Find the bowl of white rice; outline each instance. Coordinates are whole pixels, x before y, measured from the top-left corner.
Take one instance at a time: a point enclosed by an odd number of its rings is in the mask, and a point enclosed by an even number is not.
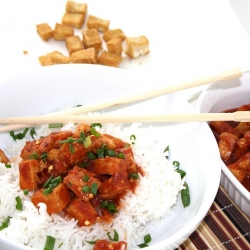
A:
[[[14,141],[9,132],[0,132],[0,148],[10,160],[8,169],[4,163],[0,163],[0,249],[12,250],[44,249],[45,243],[48,236],[55,238],[54,249],[62,250],[75,249],[93,249],[93,245],[87,242],[101,239],[110,240],[108,234],[118,233],[120,241],[126,241],[128,250],[139,249],[138,245],[144,242],[144,238],[147,234],[151,239],[147,244],[147,249],[175,249],[186,240],[199,225],[207,213],[216,195],[220,180],[221,166],[219,154],[214,137],[207,124],[203,122],[163,123],[136,123],[132,121],[125,123],[103,123],[99,131],[119,138],[125,141],[131,141],[131,134],[137,138],[132,145],[135,162],[142,167],[145,174],[141,177],[135,192],[128,193],[123,199],[123,206],[115,216],[112,223],[100,224],[96,223],[91,226],[79,227],[76,220],[65,218],[59,214],[48,215],[45,204],[41,203],[36,208],[31,201],[31,194],[25,195],[19,186],[19,175],[18,166],[21,159],[20,152],[26,142],[32,140],[29,131],[22,139]],[[59,65],[39,69],[39,70],[0,82],[1,92],[1,104],[0,117],[40,116],[82,105],[87,105],[144,92],[153,88],[168,83],[158,82],[153,74],[143,74],[96,65]],[[175,93],[143,101],[94,111],[82,115],[100,115],[112,114],[116,115],[133,114],[195,113],[192,106]],[[47,124],[33,126],[36,132],[35,138],[48,135],[52,132],[63,130],[74,131],[77,124],[71,123],[66,123],[60,128],[49,128]],[[184,208],[181,197],[181,192],[185,188],[184,183],[188,183],[190,198],[190,204]],[[180,162],[180,168],[187,173],[183,179],[177,171],[175,161]],[[21,197],[22,210],[16,209],[16,197]],[[22,133],[23,129],[19,128],[14,133]]]

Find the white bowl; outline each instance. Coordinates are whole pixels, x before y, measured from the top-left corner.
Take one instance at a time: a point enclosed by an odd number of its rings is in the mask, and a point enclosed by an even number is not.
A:
[[[196,106],[199,112],[203,113],[210,112],[220,112],[229,109],[238,107],[245,104],[250,103],[250,74],[246,73],[241,78],[228,81],[224,82],[215,83],[207,87],[201,94],[197,101]],[[222,169],[221,184],[224,188],[230,197],[243,212],[250,217],[250,192],[245,188],[241,184],[222,161]]]
[[[136,73],[114,68],[95,65],[59,65],[42,68],[36,72],[32,72],[28,75],[24,75],[0,82],[1,92],[0,106],[1,104],[0,117],[39,115],[45,114],[70,104],[84,104],[98,102],[145,91],[146,88],[153,87],[154,79],[149,76],[142,76]],[[159,142],[159,146],[165,146],[170,145],[170,160],[178,160],[181,164],[181,168],[187,172],[187,181],[189,185],[191,196],[191,205],[183,209],[180,196],[174,206],[172,215],[162,220],[150,230],[152,241],[147,249],[174,249],[185,241],[198,226],[206,215],[214,200],[219,186],[221,167],[219,153],[216,147],[216,142],[211,131],[206,123],[171,123],[153,124],[156,138]],[[175,93],[160,97],[128,105],[107,109],[106,112],[113,112],[143,114],[186,112],[195,112],[194,108]],[[0,249],[11,250],[11,249],[26,250],[31,248],[2,237],[0,231]],[[9,133],[0,133],[0,149],[5,148],[5,142],[10,140]],[[149,124],[144,124],[141,129],[148,129]]]

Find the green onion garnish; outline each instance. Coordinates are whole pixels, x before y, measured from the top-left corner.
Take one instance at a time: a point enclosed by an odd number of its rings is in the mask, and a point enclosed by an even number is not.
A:
[[[125,157],[124,153],[121,153],[121,152],[117,154],[117,157],[123,159],[125,159]]]
[[[26,129],[21,133],[15,134],[15,132],[14,131],[10,131],[10,135],[16,142],[16,140],[20,140],[24,138],[29,129],[28,128],[24,128]]]
[[[106,156],[113,157],[117,156],[116,155],[116,152],[114,150],[109,149],[105,150],[105,152]]]
[[[57,123],[55,124],[50,124],[49,123],[48,128],[59,128],[63,127],[63,123]]]
[[[51,179],[51,183],[55,183],[58,184],[62,182],[62,177],[60,176],[55,177],[57,178]]]
[[[53,250],[54,248],[56,239],[55,238],[51,236],[47,236],[44,248],[43,250]]]
[[[16,209],[22,211],[23,209],[22,205],[22,201],[20,197],[18,196],[15,198],[16,202]]]
[[[51,175],[47,181],[45,183],[43,187],[46,188],[48,187],[50,183],[53,178],[53,175]]]
[[[181,175],[181,179],[183,179],[185,177],[186,173],[186,172],[180,169],[178,169],[177,172]]]
[[[96,131],[92,126],[90,130],[92,136],[93,135],[96,137],[100,137],[100,133]]]
[[[34,135],[36,135],[36,132],[34,127],[30,130],[30,134],[33,139],[34,139]]]
[[[37,152],[33,152],[33,153],[30,157],[29,155],[29,159],[38,159],[38,155]]]
[[[106,200],[102,201],[102,202],[100,206],[102,208],[107,208],[110,213],[116,213],[119,211],[116,209],[116,205],[115,204],[108,201],[109,200]]]
[[[84,186],[82,189],[82,190],[84,193],[88,193],[90,189],[88,186]]]
[[[94,241],[89,241],[85,240],[86,242],[93,245],[97,243],[95,242],[98,240]]]
[[[23,190],[24,195],[28,195],[29,191],[30,190],[27,189]]]
[[[176,168],[176,170],[178,170],[180,165],[181,164],[177,161],[173,161],[173,163],[172,163]]]
[[[44,161],[42,162],[46,162],[47,158],[47,153],[46,152],[44,153],[39,157]]]
[[[98,127],[102,128],[102,124],[100,123],[93,123],[89,126],[92,127]]]
[[[148,243],[152,242],[151,241],[151,237],[150,234],[148,234],[144,236],[144,243],[137,245],[141,248],[143,248],[148,247]]]
[[[169,145],[164,149],[163,153],[168,152],[169,154]],[[165,156],[166,159],[170,158],[167,156],[169,155]]]
[[[5,166],[7,168],[11,168],[11,164],[6,163]]]
[[[132,173],[128,176],[132,179],[139,179],[139,174],[137,173]]]
[[[88,152],[87,155],[88,159],[93,160],[96,158],[94,154],[92,152]]]
[[[105,156],[105,150],[102,148],[97,149],[97,150],[96,154],[97,152],[97,157],[100,158],[104,158]]]
[[[86,175],[84,175],[83,180],[85,182],[87,182],[89,179],[90,178]]]
[[[90,162],[83,162],[85,163],[81,163],[78,165],[82,168],[85,168],[90,165]]]
[[[47,188],[42,191],[42,192],[44,195],[48,195],[48,194],[52,193],[52,189],[51,188]]]
[[[75,152],[75,151],[74,147],[72,143],[70,143],[69,146],[70,151],[73,155]]]
[[[181,197],[184,208],[190,205],[190,196],[188,184],[185,182],[184,181],[184,185],[185,189],[182,189],[181,192]]]
[[[8,227],[10,220],[12,217],[8,216],[2,223],[0,227],[0,231]]]
[[[58,248],[62,248],[61,247],[63,244],[63,242],[61,242],[58,247]]]
[[[114,229],[114,234],[113,239],[110,235],[110,232],[107,233],[109,240],[116,242],[119,241],[119,236],[117,231],[115,230]]]
[[[93,183],[91,187],[91,191],[90,192],[95,195],[96,195],[98,187],[98,184],[97,183]]]

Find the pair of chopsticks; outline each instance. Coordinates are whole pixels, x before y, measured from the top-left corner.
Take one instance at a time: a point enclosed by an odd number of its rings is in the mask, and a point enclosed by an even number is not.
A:
[[[128,122],[179,122],[194,121],[233,120],[250,120],[249,112],[224,113],[213,113],[205,114],[207,113],[191,114],[177,114],[155,115],[130,115],[128,116],[124,115],[120,116],[116,115],[99,115],[77,116],[87,112],[91,112],[111,107],[148,99],[178,91],[194,87],[200,86],[205,84],[234,79],[242,76],[243,72],[240,68],[237,68],[222,72],[217,74],[178,84],[142,93],[115,99],[90,105],[87,105],[49,114],[44,116],[20,117],[4,118],[0,118],[0,124],[9,124],[4,126],[0,127],[0,132],[4,132],[12,130],[18,129],[37,124],[58,123],[62,123],[71,122],[75,123],[86,122],[118,123],[119,122],[123,123]]]

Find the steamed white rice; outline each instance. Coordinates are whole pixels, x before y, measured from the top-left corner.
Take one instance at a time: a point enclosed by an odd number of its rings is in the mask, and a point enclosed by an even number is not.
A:
[[[108,239],[107,232],[117,231],[119,235],[119,240],[125,240],[128,244],[128,249],[138,249],[137,245],[143,242],[143,238],[148,232],[150,226],[154,225],[167,216],[171,216],[171,207],[176,203],[178,194],[183,187],[184,179],[182,180],[172,164],[166,158],[166,153],[163,153],[164,148],[158,146],[157,140],[152,136],[154,128],[140,129],[141,124],[133,124],[127,128],[119,124],[103,124],[102,128],[98,130],[102,133],[107,133],[131,143],[130,137],[132,134],[136,135],[135,143],[132,147],[136,163],[142,167],[145,173],[145,177],[140,177],[140,181],[135,194],[130,193],[124,198],[122,202],[124,206],[117,214],[112,224],[96,224],[90,227],[78,227],[77,223],[74,219],[68,220],[58,215],[54,214],[50,217],[46,212],[46,204],[40,204],[39,210],[34,206],[30,200],[32,192],[25,196],[19,186],[19,181],[18,164],[21,160],[19,156],[20,152],[26,141],[31,139],[28,133],[25,139],[16,142],[10,141],[6,142],[7,146],[4,151],[11,159],[12,168],[6,168],[5,165],[0,163],[0,225],[8,216],[12,216],[8,228],[0,231],[0,235],[29,246],[39,249],[43,249],[46,240],[46,236],[50,235],[56,238],[55,249],[63,250],[74,249],[93,249],[93,245],[88,244],[85,240]],[[37,131],[36,139],[47,135],[56,129],[50,129],[44,125],[35,130]],[[23,211],[19,211],[15,209],[16,204],[15,197],[21,196],[23,207]],[[74,131],[75,125],[70,123],[61,129]]]

